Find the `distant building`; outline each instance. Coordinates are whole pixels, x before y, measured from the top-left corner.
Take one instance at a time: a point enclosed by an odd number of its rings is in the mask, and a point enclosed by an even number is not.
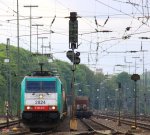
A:
[[[96,69],[95,73],[103,73],[103,69],[101,68],[97,68],[99,69]]]

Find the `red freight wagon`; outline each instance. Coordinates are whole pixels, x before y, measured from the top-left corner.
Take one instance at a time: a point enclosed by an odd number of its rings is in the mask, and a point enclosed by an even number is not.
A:
[[[90,100],[89,102],[89,97],[85,96],[78,96],[75,98],[76,108],[76,114],[77,118],[89,118],[91,115],[92,114],[89,109],[89,104]]]

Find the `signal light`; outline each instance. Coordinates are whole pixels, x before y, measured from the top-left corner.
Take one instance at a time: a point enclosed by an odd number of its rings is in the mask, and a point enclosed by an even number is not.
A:
[[[76,52],[76,56],[80,56],[80,52]]]
[[[69,52],[68,50],[66,54],[67,56],[70,60],[72,62],[75,64],[79,64],[80,62],[80,57],[79,59],[80,53],[81,52],[77,52],[75,53],[71,50],[69,50]]]
[[[80,53],[81,52],[76,52],[74,62],[74,64],[79,64],[80,62],[80,57],[79,59]]]
[[[70,12],[69,28],[69,48],[73,49],[77,49],[78,47],[78,26],[77,13],[75,12]]]

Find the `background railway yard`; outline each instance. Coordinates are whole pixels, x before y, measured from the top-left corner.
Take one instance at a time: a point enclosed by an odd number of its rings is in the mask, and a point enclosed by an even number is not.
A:
[[[40,0],[36,1],[30,0],[0,0],[0,25],[1,29],[0,38],[0,135],[150,135],[150,64],[149,60],[150,56],[149,38],[150,20],[150,0],[62,0]],[[30,16],[29,13],[28,7],[30,10]]]
[[[9,121],[9,125],[7,125],[6,118],[3,118],[3,122],[0,123],[0,134],[5,135],[9,134],[16,135],[22,135],[20,134],[27,135],[56,135],[75,135],[73,134],[80,135],[124,135],[150,135],[150,125],[148,121],[148,118],[150,121],[150,117],[147,118],[147,120],[143,120],[142,118],[138,119],[137,125],[137,129],[134,129],[134,127],[131,127],[134,125],[134,121],[132,119],[126,118],[121,117],[121,126],[118,126],[118,117],[105,115],[94,115],[90,118],[88,119],[82,118],[84,119],[77,119],[77,130],[75,131],[71,131],[70,128],[70,119],[68,115],[63,121],[62,121],[53,129],[51,129],[47,131],[43,131],[39,129],[34,130],[36,131],[31,131],[20,122],[20,124],[18,124],[18,120],[14,120],[10,122]]]

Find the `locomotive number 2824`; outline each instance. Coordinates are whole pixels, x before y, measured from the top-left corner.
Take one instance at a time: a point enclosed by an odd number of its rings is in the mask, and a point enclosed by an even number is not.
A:
[[[43,100],[37,100],[36,99],[35,104],[44,104],[47,103]]]

